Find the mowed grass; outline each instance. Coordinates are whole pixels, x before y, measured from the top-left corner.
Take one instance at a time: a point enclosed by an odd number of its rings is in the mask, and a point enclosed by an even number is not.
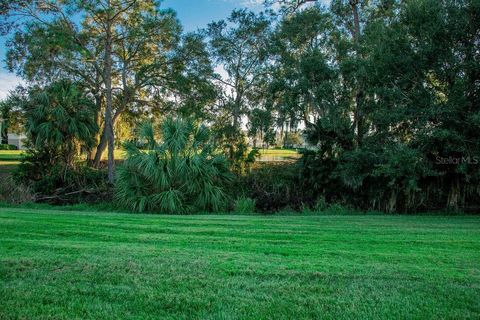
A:
[[[20,150],[0,150],[0,161],[19,161],[23,158],[24,154],[24,151]]]
[[[301,154],[296,150],[292,149],[259,149],[260,155],[261,156],[257,159],[260,161],[282,161],[295,160],[299,158],[300,158]]]
[[[111,319],[321,319],[449,318],[480,318],[480,217],[402,216],[321,216],[305,217],[283,216],[170,216],[75,212],[28,209],[2,208],[0,212],[0,318]]]
[[[20,161],[24,156],[24,151],[20,150],[0,150],[0,177],[1,179],[4,174],[8,174],[15,170]]]
[[[259,149],[260,154],[259,161],[268,161],[291,160],[297,159],[300,157],[300,153],[298,151],[291,149]],[[7,165],[16,166],[25,155],[25,151],[21,150],[0,150],[0,169],[4,166],[9,166]],[[114,149],[114,155],[115,159],[120,160],[124,160],[126,156],[126,151],[122,149]],[[102,154],[102,160],[107,160],[108,155],[106,151]],[[5,169],[9,167],[3,168]]]

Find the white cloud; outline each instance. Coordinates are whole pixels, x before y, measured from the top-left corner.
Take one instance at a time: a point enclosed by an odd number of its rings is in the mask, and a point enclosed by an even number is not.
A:
[[[222,0],[225,1],[230,2],[245,7],[252,9],[260,9],[264,8],[264,6],[265,0]],[[317,2],[321,4],[326,6],[330,5],[331,1],[332,0],[318,0]],[[276,10],[280,9],[281,6],[279,2],[274,2],[273,5],[273,9]],[[308,3],[307,2],[306,7],[313,5],[315,4],[313,3]]]
[[[255,8],[263,6],[264,0],[241,0],[241,5],[250,8]]]
[[[238,6],[239,7],[246,7],[252,9],[259,9],[263,8],[264,2],[264,0],[219,0],[221,1],[230,3]]]
[[[221,79],[228,79],[228,74],[226,70],[225,70],[223,65],[218,65],[214,67],[214,72],[218,74],[223,78]]]
[[[8,92],[13,89],[20,84],[24,83],[23,82],[20,78],[15,75],[11,73],[1,72],[0,70],[0,99],[4,99],[8,96]]]

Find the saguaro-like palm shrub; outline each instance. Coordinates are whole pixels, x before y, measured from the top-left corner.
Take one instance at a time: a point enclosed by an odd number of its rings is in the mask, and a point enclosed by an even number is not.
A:
[[[116,190],[116,198],[119,204],[136,212],[156,212],[176,214],[200,211],[217,211],[223,209],[226,205],[227,196],[223,188],[224,184],[232,179],[232,175],[229,171],[227,159],[217,151],[210,138],[210,132],[205,126],[199,125],[191,120],[167,118],[160,126],[160,141],[156,140],[154,126],[149,123],[142,126],[138,142],[130,142],[125,145],[127,155],[124,164],[118,171]],[[144,151],[138,146],[144,146]]]

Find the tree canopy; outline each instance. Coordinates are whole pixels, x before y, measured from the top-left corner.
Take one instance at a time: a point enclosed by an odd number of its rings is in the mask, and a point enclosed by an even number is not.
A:
[[[480,3],[474,0],[332,0],[328,5],[312,0],[294,0],[266,1],[266,12],[256,13],[245,10],[235,10],[223,20],[210,23],[206,28],[194,33],[184,33],[175,11],[161,8],[157,1],[113,0],[91,1],[29,1],[11,0],[0,5],[1,31],[10,36],[6,61],[9,68],[23,78],[30,90],[49,90],[60,83],[73,85],[76,91],[93,103],[91,116],[99,129],[85,150],[88,162],[100,168],[103,151],[108,149],[108,174],[110,183],[114,183],[114,131],[128,127],[130,141],[135,139],[135,128],[146,120],[157,125],[168,117],[193,119],[211,129],[213,143],[224,152],[232,170],[241,175],[255,158],[257,146],[290,145],[306,141],[306,150],[297,165],[297,177],[309,204],[319,198],[363,208],[391,211],[416,211],[425,208],[462,208],[479,206],[480,109]]]

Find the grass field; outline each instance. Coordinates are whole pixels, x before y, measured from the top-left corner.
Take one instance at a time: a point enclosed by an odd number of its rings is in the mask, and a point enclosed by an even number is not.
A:
[[[480,217],[400,216],[322,216],[304,217],[282,216],[166,216],[54,211],[49,210],[2,208],[0,216],[0,318],[111,319],[129,318],[194,319],[322,319],[449,318],[480,318]]]
[[[259,149],[260,153],[259,161],[282,161],[295,160],[299,158],[300,158],[300,154],[298,151],[291,149]]]
[[[0,150],[0,161],[20,161],[23,156],[24,151],[20,150]]]
[[[23,156],[23,151],[19,150],[0,150],[0,179],[2,176],[2,174],[4,174],[12,172],[20,162]]]
[[[288,159],[289,158],[297,158],[301,155],[295,150],[291,149],[260,149],[260,158],[264,158],[275,157]],[[20,150],[0,150],[0,161],[14,161],[19,162],[23,156],[24,151]],[[126,152],[120,149],[116,149],[114,153],[116,159],[120,159],[120,160],[125,158]],[[108,153],[104,152],[102,159],[107,160],[107,154]]]
[[[291,149],[259,149],[260,154],[259,161],[281,161],[298,159],[300,157],[300,153],[298,151]],[[125,158],[126,152],[123,150],[115,149],[115,158],[121,160]],[[107,160],[107,153],[105,152],[102,159]]]

